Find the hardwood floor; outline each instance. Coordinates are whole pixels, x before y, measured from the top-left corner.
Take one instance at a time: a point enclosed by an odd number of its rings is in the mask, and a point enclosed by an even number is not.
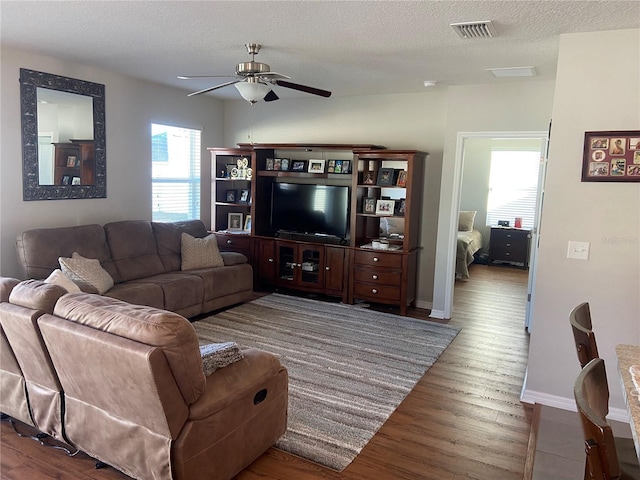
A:
[[[513,480],[522,478],[533,409],[519,402],[528,352],[528,338],[524,325],[527,272],[507,267],[472,265],[470,281],[456,283],[452,324],[462,328],[461,332],[350,466],[340,474],[272,448],[237,476],[235,480],[310,480],[314,479],[347,480],[399,480],[406,479],[451,480],[469,479],[486,480]],[[0,477],[6,480],[46,479],[119,480],[130,478],[111,468],[96,470],[92,459],[82,454],[70,459],[61,451],[40,446],[33,440],[17,437],[5,419],[1,428]],[[410,311],[412,317],[428,319],[428,311]]]

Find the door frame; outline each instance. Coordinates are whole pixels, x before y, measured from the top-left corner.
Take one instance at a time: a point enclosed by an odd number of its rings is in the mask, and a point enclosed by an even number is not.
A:
[[[455,280],[456,239],[458,226],[458,214],[460,206],[464,157],[464,144],[467,139],[481,138],[526,139],[536,138],[542,140],[541,152],[546,152],[548,140],[548,131],[494,131],[492,132],[458,132],[457,136],[451,206],[449,240],[447,247],[445,285],[444,318],[451,318],[453,307],[453,299]],[[528,267],[534,274],[529,276],[529,292],[535,284],[535,264],[537,260],[537,255],[532,255],[531,259],[534,263]],[[540,197],[536,206],[536,223],[539,222],[541,204]],[[537,247],[538,242],[532,238],[532,249]],[[539,190],[543,185],[538,185]],[[541,163],[541,169],[545,164]]]

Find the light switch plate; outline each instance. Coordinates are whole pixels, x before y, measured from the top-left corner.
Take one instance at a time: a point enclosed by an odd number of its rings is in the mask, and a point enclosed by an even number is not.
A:
[[[589,255],[590,243],[588,242],[573,241],[569,241],[568,244],[567,258],[577,259],[584,260],[588,260]]]

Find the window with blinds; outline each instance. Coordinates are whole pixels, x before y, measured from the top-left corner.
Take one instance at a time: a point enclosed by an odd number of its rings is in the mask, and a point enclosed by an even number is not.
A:
[[[508,220],[513,227],[516,217],[523,217],[522,228],[533,228],[535,219],[536,204],[540,163],[540,151],[492,151],[490,173],[490,178],[487,213],[487,226],[497,226],[499,220]]]
[[[152,217],[154,221],[165,222],[194,219],[200,218],[200,160],[201,150],[200,144],[201,131],[158,124],[152,124]]]

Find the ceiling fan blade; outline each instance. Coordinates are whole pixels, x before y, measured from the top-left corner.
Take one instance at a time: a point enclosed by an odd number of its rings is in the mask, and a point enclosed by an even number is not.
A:
[[[176,78],[185,80],[201,78],[231,78],[235,76],[233,75],[180,75]]]
[[[189,94],[186,96],[192,96],[208,92],[234,84],[240,82],[240,80],[234,80],[229,82],[228,82],[211,87],[198,91]]]
[[[264,98],[264,101],[268,102],[278,100],[279,98],[276,93],[272,90],[270,90]]]
[[[329,91],[324,90],[298,84],[293,83],[286,81],[277,79],[273,81],[276,85],[300,91],[307,93],[316,95],[324,97],[330,97],[332,93]]]

